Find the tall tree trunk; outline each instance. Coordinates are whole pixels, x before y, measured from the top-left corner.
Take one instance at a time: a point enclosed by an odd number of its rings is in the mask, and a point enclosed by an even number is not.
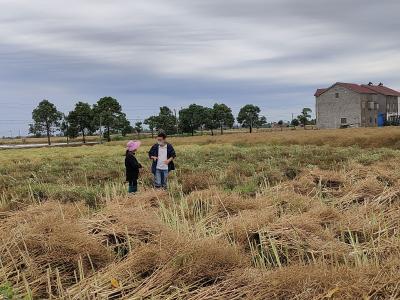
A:
[[[253,129],[252,127],[251,124],[249,128],[251,134]]]
[[[211,135],[214,136],[214,132],[212,127],[211,130]]]
[[[108,127],[107,125],[107,141],[110,142],[111,142],[110,129],[109,125]]]
[[[154,129],[152,127],[151,131],[151,135],[153,139],[154,137]]]
[[[65,124],[67,124],[66,127],[66,131],[65,136],[66,134],[66,141],[68,145],[69,143],[69,129],[68,122]]]
[[[85,145],[86,141],[84,129],[82,130],[83,142]]]
[[[223,125],[221,123],[220,127],[221,135],[223,135]]]
[[[50,134],[50,126],[48,125],[46,125],[46,129],[48,142],[48,145],[51,145]]]

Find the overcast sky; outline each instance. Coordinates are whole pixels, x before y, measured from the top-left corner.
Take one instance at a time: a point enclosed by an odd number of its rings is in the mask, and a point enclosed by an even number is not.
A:
[[[369,1],[365,0],[162,0],[34,0],[0,0],[0,135],[18,134],[18,130],[26,131],[34,107],[41,99],[50,99],[63,113],[71,110],[74,103],[81,100],[93,103],[103,96],[112,96],[118,99],[130,119],[142,119],[157,112],[159,106],[166,105],[178,109],[194,102],[209,106],[216,102],[223,102],[231,106],[236,114],[240,106],[249,103],[258,104],[269,120],[289,119],[303,107],[314,107],[314,92],[316,88],[328,86],[337,81],[346,81],[360,83],[381,82],[400,90],[400,0]]]

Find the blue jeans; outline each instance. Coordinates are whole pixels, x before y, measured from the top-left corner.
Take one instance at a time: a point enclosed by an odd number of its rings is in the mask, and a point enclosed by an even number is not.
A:
[[[167,184],[168,170],[164,170],[156,169],[155,177],[155,181],[154,184],[156,188],[167,188]]]

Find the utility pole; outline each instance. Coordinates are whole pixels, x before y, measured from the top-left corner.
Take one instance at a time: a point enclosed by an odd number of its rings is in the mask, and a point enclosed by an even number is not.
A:
[[[176,131],[178,135],[179,133],[179,126],[178,122],[177,113],[176,109],[174,107],[174,112],[176,123]]]

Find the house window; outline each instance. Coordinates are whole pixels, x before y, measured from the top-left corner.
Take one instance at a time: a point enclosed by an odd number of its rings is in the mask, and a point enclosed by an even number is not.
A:
[[[347,118],[341,118],[341,124],[347,124]]]
[[[335,97],[338,98],[339,98],[339,93],[335,93]]]

